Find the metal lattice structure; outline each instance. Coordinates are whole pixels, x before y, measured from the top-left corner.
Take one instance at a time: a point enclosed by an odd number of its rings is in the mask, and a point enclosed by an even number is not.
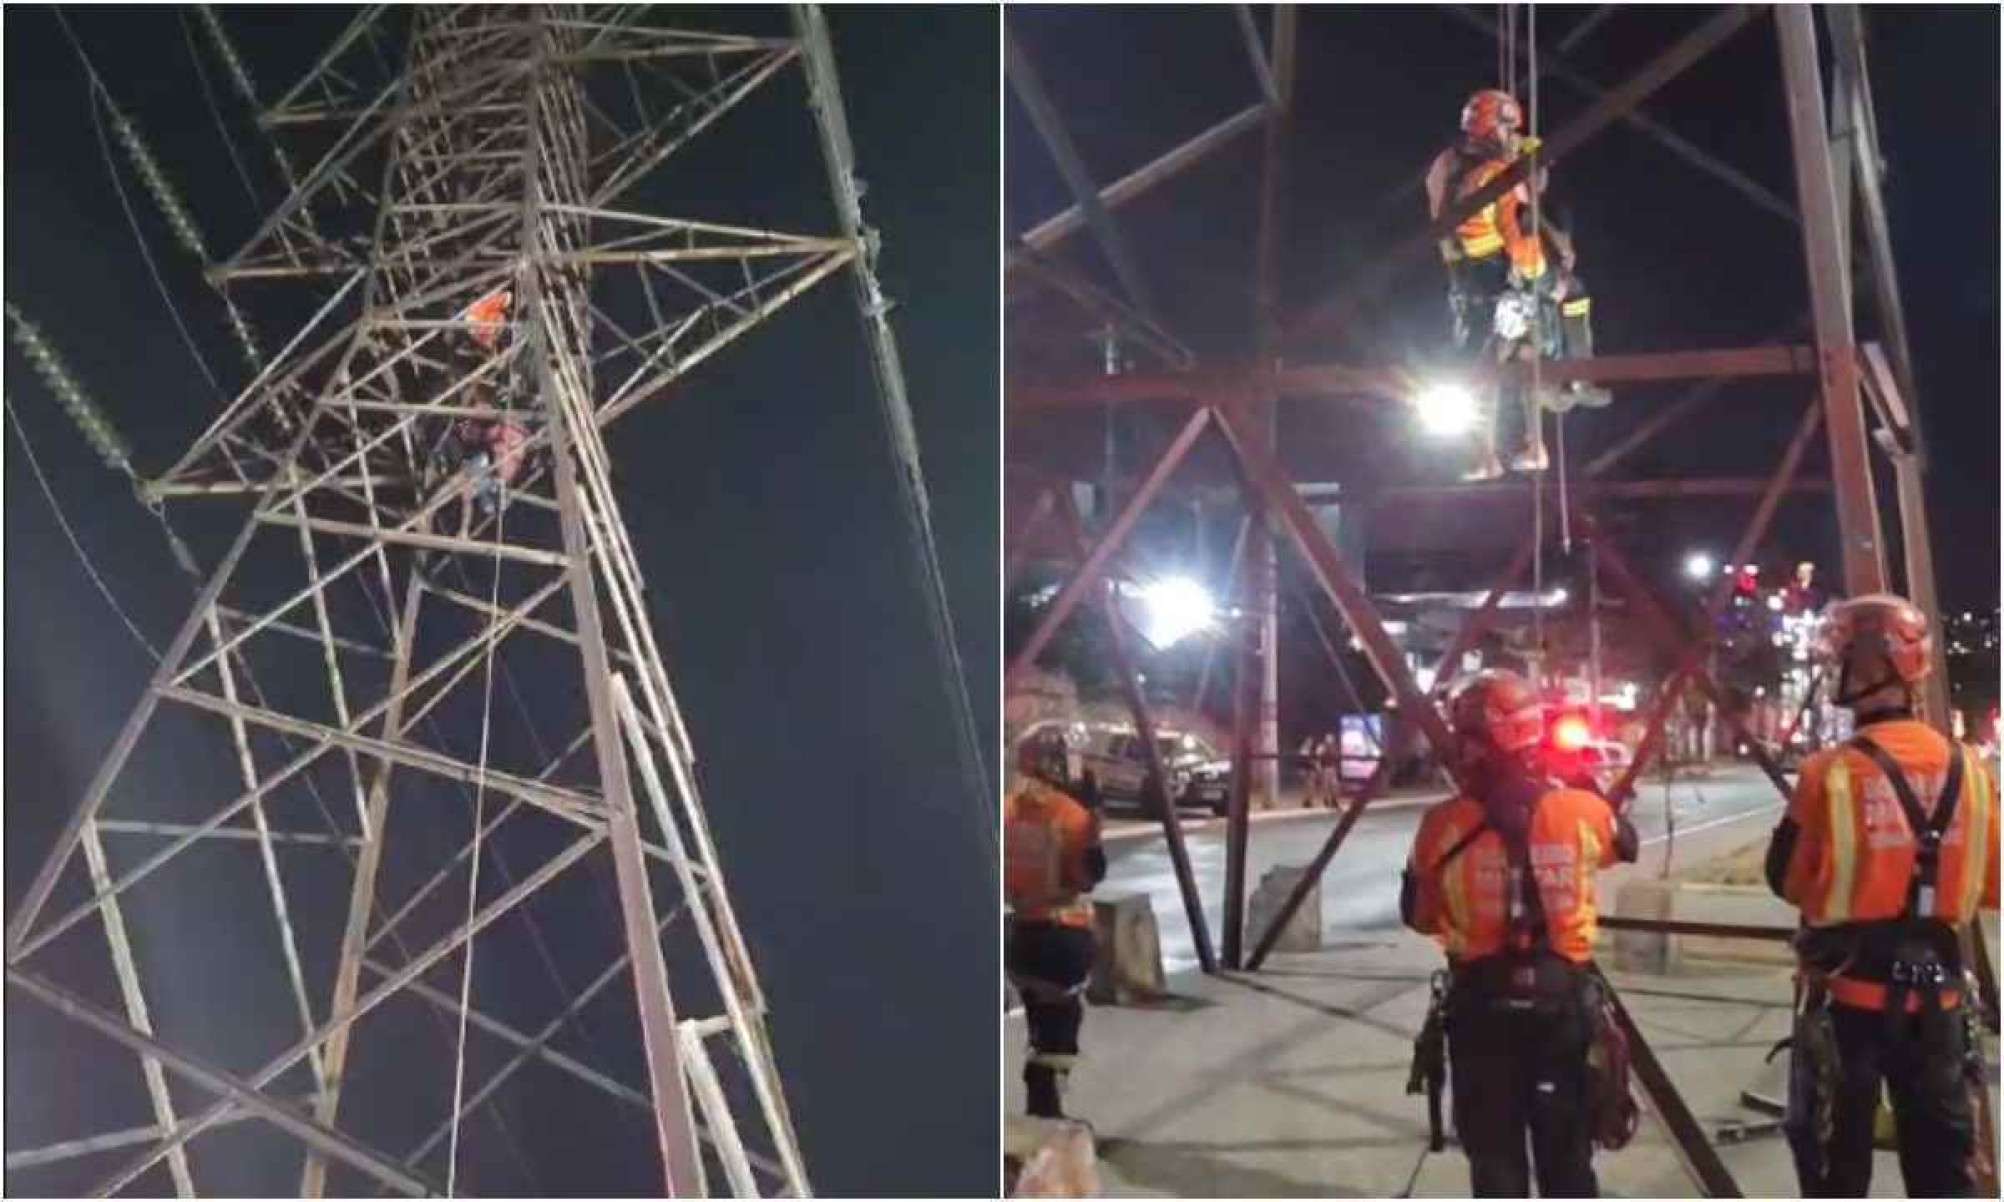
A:
[[[154,500],[241,494],[253,507],[7,927],[7,984],[126,1048],[151,1123],[22,1149],[9,1144],[9,1170],[87,1164],[97,1192],[201,1190],[205,1135],[252,1120],[289,1147],[302,1195],[382,1187],[417,1195],[455,1187],[461,1122],[481,1111],[507,1136],[495,1099],[553,1070],[645,1117],[613,1132],[646,1139],[667,1195],[808,1193],[808,1182],[767,1031],[767,1007],[704,813],[690,737],[648,619],[646,581],[611,482],[610,428],[824,279],[853,270],[941,627],[945,627],[916,460],[822,17],[797,8],[791,39],[686,31],[642,6],[366,8],[298,84],[261,113],[291,193],[209,278],[255,316],[263,288],[309,296],[318,311],[170,470],[148,484]],[[798,234],[657,215],[647,185],[677,152],[794,64],[802,67],[836,197],[837,234]],[[167,960],[201,971],[201,946],[141,947],[131,917],[165,890],[245,912],[297,1014],[282,1036],[246,1060],[160,1018],[155,976]],[[611,879],[607,950],[622,953],[587,986],[529,1018],[466,963],[517,932],[538,903],[594,874]],[[454,1108],[428,1116],[424,1135],[374,1120],[414,1078],[450,1084]],[[632,1060],[562,1049],[584,1012],[625,1025]],[[221,796],[162,786],[163,772],[209,751],[235,775]],[[225,1014],[248,984],[220,965],[204,978],[204,1005]],[[64,966],[108,956],[117,987],[115,1006]],[[536,721],[505,728],[501,711],[520,680],[534,683]],[[421,1009],[438,1029],[403,1037],[370,1016]],[[250,76],[206,12],[241,95],[252,97]],[[451,832],[445,845],[412,836],[415,824]]]

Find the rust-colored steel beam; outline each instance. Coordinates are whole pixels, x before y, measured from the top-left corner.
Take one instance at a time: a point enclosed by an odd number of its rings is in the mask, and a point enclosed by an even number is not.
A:
[[[1411,725],[1396,720],[1380,751],[1380,762],[1354,798],[1256,943],[1246,969],[1258,970],[1283,931],[1337,852],[1370,799],[1375,796],[1402,755]],[[1431,699],[1444,695],[1451,668],[1490,625],[1504,594],[1517,583],[1529,565],[1538,543],[1535,536],[1527,537],[1491,589],[1482,606],[1469,616],[1437,663]]]
[[[1707,650],[1710,629],[1730,597],[1734,582],[1723,576],[1714,583],[1703,608],[1706,627],[1699,639],[1688,644],[1675,671],[1668,677],[1652,705],[1651,716],[1633,759],[1609,794],[1619,804],[1624,804],[1648,759],[1659,744],[1664,723],[1682,693],[1685,682],[1696,671]],[[1744,562],[1766,533],[1772,518],[1824,416],[1822,407],[1813,402],[1807,408],[1756,509],[1732,551],[1731,563]],[[1610,551],[1596,532],[1594,536],[1597,553]],[[1617,571],[1626,572],[1626,564],[1615,553]],[[1776,773],[1775,779],[1785,796],[1789,792]]]
[[[1547,140],[1538,155],[1541,164],[1550,167],[1622,117],[1743,27],[1757,10],[1750,5],[1727,5],[1620,85],[1610,90]],[[1529,161],[1522,159],[1491,182],[1457,203],[1446,205],[1432,225],[1392,245],[1365,267],[1351,274],[1332,296],[1298,316],[1286,330],[1288,340],[1343,324],[1359,302],[1380,291],[1393,272],[1410,262],[1425,257],[1441,236],[1522,181]]]
[[[1099,204],[1109,211],[1135,199],[1157,185],[1192,167],[1241,135],[1264,124],[1269,112],[1267,105],[1263,103],[1248,107],[1125,176],[1107,185],[1098,192]],[[1027,231],[1021,241],[1035,250],[1048,250],[1087,225],[1085,211],[1075,204]]]
[[[1215,973],[1218,966],[1201,899],[1172,797],[1168,794],[1168,773],[1162,760],[1151,713],[1146,704],[1127,643],[1127,632],[1110,584],[1103,581],[1093,587],[1109,631],[1109,646],[1125,699],[1142,745],[1152,784],[1143,785],[1143,805],[1153,802],[1160,821],[1200,966],[1205,973]],[[1082,522],[1069,491],[1057,496],[1058,515],[1081,563],[1088,559]]]
[[[1649,628],[1657,644],[1695,664],[1693,640],[1669,614],[1650,588],[1611,542],[1601,541],[1597,546],[1596,555],[1618,589]],[[1730,705],[1723,689],[1702,666],[1694,666],[1685,674],[1703,691],[1737,736],[1745,739],[1757,766],[1785,799],[1792,798],[1792,788],[1774,760]],[[1589,538],[1599,538],[1599,530],[1591,515],[1575,507],[1575,527],[1584,530]],[[1664,688],[1681,687],[1674,678]],[[1631,778],[1637,770],[1633,763],[1627,776]],[[1637,763],[1643,759],[1639,749]]]
[[[1666,1131],[1684,1169],[1707,1197],[1739,1197],[1743,1194],[1701,1126],[1684,1101],[1616,991],[1597,966],[1592,971],[1601,984],[1617,1023],[1626,1037],[1635,1074],[1645,1096]]]
[[[1757,477],[1721,477],[1713,478],[1583,482],[1573,485],[1572,493],[1594,500],[1669,500],[1750,496],[1763,494],[1771,481]],[[1394,485],[1345,498],[1345,504],[1364,507],[1404,506],[1423,501],[1492,501],[1527,496],[1536,486],[1518,479],[1493,482],[1449,483],[1429,485]],[[1831,486],[1826,478],[1792,481],[1787,491],[1794,493],[1827,492]]]
[[[1243,428],[1244,417],[1220,408],[1216,418],[1238,456],[1248,484],[1264,503],[1270,520],[1278,519],[1293,537],[1319,583],[1363,647],[1367,659],[1398,703],[1398,708],[1417,722],[1421,731],[1445,757],[1451,747],[1448,732],[1440,716],[1421,691],[1369,599],[1307,507],[1275,463]]]
[[[1244,364],[1177,373],[1133,373],[1065,381],[1012,383],[1007,390],[1010,406],[1025,410],[1117,404],[1203,401],[1224,393],[1273,390],[1288,396],[1372,396],[1403,402],[1415,392],[1421,380],[1408,369],[1327,362],[1292,366],[1268,373]],[[1552,383],[1576,380],[1603,383],[1635,383],[1714,378],[1724,379],[1811,374],[1817,370],[1817,357],[1808,346],[1769,345],[1605,356],[1586,359],[1546,361],[1538,367],[1541,380]],[[1492,372],[1472,373],[1470,378],[1529,378],[1526,365],[1506,365]]]
[[[1201,407],[1193,413],[1143,483],[1081,563],[1078,569],[1057,595],[1042,620],[1011,661],[1005,679],[1005,691],[1031,666],[1088,589],[1098,582],[1104,570],[1158,492],[1212,420],[1211,410]]]
[[[1710,923],[1600,915],[1598,922],[1599,927],[1611,930],[1629,930],[1656,933],[1736,938],[1788,942],[1799,932],[1796,927]]]
[[[1887,576],[1868,452],[1844,251],[1849,231],[1839,226],[1836,186],[1824,113],[1824,99],[1812,9],[1784,4],[1775,8],[1807,267],[1837,506],[1845,592],[1853,596],[1885,591]]]

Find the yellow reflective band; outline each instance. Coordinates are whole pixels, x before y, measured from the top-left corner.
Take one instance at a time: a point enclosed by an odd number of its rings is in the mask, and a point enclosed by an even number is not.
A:
[[[1478,237],[1463,237],[1461,242],[1464,253],[1470,257],[1477,259],[1490,257],[1503,249],[1504,243],[1500,235],[1495,233],[1488,233]],[[1484,209],[1479,215],[1488,217],[1490,210]]]
[[[1821,923],[1836,923],[1850,920],[1856,868],[1857,840],[1855,808],[1848,766],[1840,758],[1833,760],[1825,782],[1832,868],[1831,880],[1820,918]]]
[[[1581,299],[1564,302],[1561,308],[1562,315],[1570,317],[1585,316],[1590,313],[1591,304],[1590,299]]]
[[[1464,872],[1474,849],[1473,845],[1440,873],[1443,917],[1442,929],[1446,937],[1446,950],[1452,953],[1465,950],[1467,943],[1465,932],[1472,918],[1466,894]],[[1449,848],[1466,836],[1467,831],[1456,831],[1444,845]]]
[[[1064,1054],[1033,1051],[1027,1059],[1029,1064],[1042,1066],[1061,1071],[1069,1071],[1075,1067],[1078,1057],[1074,1054]]]
[[[1965,847],[1963,859],[1963,905],[1954,916],[1958,921],[1976,915],[1981,903],[1991,851],[1989,837],[1991,796],[1989,778],[1977,758],[1964,749],[1965,775],[1965,803],[1962,807],[1965,835]]]
[[[1599,868],[1601,864],[1601,853],[1599,840],[1588,823],[1580,820],[1577,824],[1581,849],[1580,878],[1583,882],[1590,873]]]

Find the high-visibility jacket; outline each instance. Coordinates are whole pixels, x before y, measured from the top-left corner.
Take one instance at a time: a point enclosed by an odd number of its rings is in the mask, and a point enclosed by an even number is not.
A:
[[[1547,266],[1541,239],[1531,236],[1531,204],[1528,189],[1521,183],[1465,218],[1455,229],[1455,238],[1465,258],[1482,261],[1507,252],[1511,263],[1523,278],[1533,280],[1543,277]],[[1511,165],[1512,160],[1501,158],[1482,159],[1468,154],[1461,148],[1451,147],[1437,158],[1427,181],[1431,210],[1436,217],[1452,201],[1458,201],[1480,190]]]
[[[1087,855],[1098,846],[1098,823],[1090,811],[1069,795],[1042,782],[1025,779],[1006,799],[1004,821],[1005,891],[1012,913],[1018,920],[1090,928],[1092,924],[1091,904],[1082,895],[1094,882]]]
[[[1432,807],[1421,821],[1407,868],[1416,890],[1408,924],[1435,939],[1453,962],[1465,962],[1512,951],[1509,897],[1510,865],[1502,835],[1490,828],[1468,837],[1485,824],[1484,807],[1474,798],[1458,796]],[[1541,795],[1532,812],[1527,841],[1530,866],[1536,881],[1550,949],[1575,964],[1588,962],[1597,928],[1596,872],[1618,861],[1616,819],[1608,802],[1590,791],[1557,787]]]
[[[1781,878],[1781,895],[1799,908],[1808,927],[1824,928],[1897,919],[1906,911],[1917,846],[1898,797],[1880,767],[1864,752],[1845,746],[1822,751],[1805,761],[1787,813],[1797,832]],[[1870,724],[1861,731],[1897,761],[1922,807],[1932,815],[1945,787],[1950,755],[1963,756],[1962,783],[1953,818],[1941,838],[1935,887],[1923,911],[1911,916],[1961,928],[1982,908],[1999,908],[1999,814],[1997,781],[1988,762],[1919,721],[1896,720]],[[1882,1009],[1886,1001],[1884,984],[1837,975],[1829,982],[1832,999],[1857,1008]],[[1944,1005],[1957,1004],[1956,993],[1944,992]],[[1909,996],[1908,1007],[1917,1007],[1920,999]]]
[[[482,297],[469,306],[465,318],[470,327],[470,335],[485,349],[492,351],[498,343],[512,300],[512,292],[504,288]]]

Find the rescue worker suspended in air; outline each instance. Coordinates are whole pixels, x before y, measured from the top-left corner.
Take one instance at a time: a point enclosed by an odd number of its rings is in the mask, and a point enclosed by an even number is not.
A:
[[[1438,246],[1448,274],[1455,344],[1471,362],[1592,357],[1591,298],[1577,274],[1574,241],[1547,211],[1539,211],[1534,232],[1531,188],[1545,188],[1544,170],[1536,181],[1523,181],[1463,220]],[[1430,219],[1437,219],[1449,205],[1480,190],[1536,146],[1523,135],[1523,110],[1509,93],[1488,88],[1471,96],[1461,113],[1461,136],[1436,157],[1425,179]],[[1571,380],[1562,387],[1536,390],[1513,384],[1487,395],[1478,462],[1463,478],[1475,480],[1495,479],[1504,474],[1496,444],[1504,390],[1516,396],[1522,416],[1522,448],[1509,463],[1517,471],[1543,471],[1550,463],[1544,445],[1539,405],[1561,413],[1577,405],[1602,408],[1612,399],[1606,389]]]
[[[1865,1196],[1870,1186],[1875,1118],[1883,1089],[1890,1097],[1905,1188],[1914,1197],[1980,1196],[1995,1192],[1992,1135],[1978,1130],[1989,1100],[1976,1027],[1980,996],[1959,936],[1981,909],[1999,906],[1998,786],[1985,761],[1917,719],[1917,684],[1931,671],[1931,633],[1923,613],[1899,596],[1876,594],[1835,603],[1826,614],[1820,650],[1837,676],[1832,703],[1853,711],[1855,737],[1806,759],[1787,813],[1773,833],[1765,864],[1770,888],[1801,911],[1803,929],[1797,940],[1799,1004],[1794,1026],[1786,1131],[1805,1196]]]
[[[1559,786],[1547,779],[1540,762],[1545,723],[1539,696],[1515,673],[1490,669],[1457,688],[1448,711],[1464,791],[1424,814],[1402,881],[1400,907],[1404,924],[1437,940],[1449,965],[1435,980],[1435,1006],[1419,1041],[1409,1093],[1427,1083],[1436,1150],[1440,1147],[1438,1093],[1443,1076],[1450,1076],[1454,1127],[1470,1163],[1472,1193],[1487,1197],[1529,1197],[1534,1177],[1540,1197],[1594,1196],[1593,1145],[1621,1147],[1634,1131],[1637,1113],[1627,1085],[1626,1043],[1612,1021],[1590,959],[1597,925],[1596,874],[1600,869],[1636,858],[1638,839],[1632,824],[1593,792]]]
[[[1064,1086],[1079,1053],[1078,1039],[1084,1015],[1083,994],[1095,955],[1092,907],[1086,894],[1104,878],[1106,866],[1098,815],[1068,794],[1069,752],[1061,732],[1050,728],[1026,738],[1018,748],[1019,777],[1004,805],[1005,888],[1009,910],[1005,959],[1009,979],[1024,1003],[1030,1050],[1023,1073],[1030,1116],[1061,1119]]]

